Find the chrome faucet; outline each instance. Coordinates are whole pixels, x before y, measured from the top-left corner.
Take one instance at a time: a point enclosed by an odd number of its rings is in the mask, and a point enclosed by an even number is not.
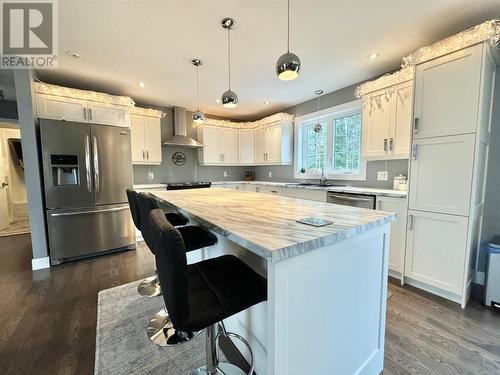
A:
[[[321,170],[320,185],[325,185],[327,181],[327,178],[324,173],[324,168],[322,165]]]

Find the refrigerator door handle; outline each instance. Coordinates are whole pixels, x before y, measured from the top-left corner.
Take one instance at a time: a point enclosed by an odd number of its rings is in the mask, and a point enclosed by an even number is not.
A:
[[[121,211],[130,209],[126,206],[124,207],[118,207],[107,209],[97,210],[79,211],[71,212],[55,213],[51,213],[50,216],[53,217],[70,216],[81,215],[99,213],[103,213]]]
[[[90,159],[90,142],[89,137],[87,134],[85,137],[85,165],[87,184],[87,191],[92,192],[91,170]]]
[[[99,192],[100,188],[100,184],[99,183],[100,179],[99,172],[99,162],[98,149],[98,145],[96,136],[93,136],[93,152],[94,172],[94,188],[95,192]]]

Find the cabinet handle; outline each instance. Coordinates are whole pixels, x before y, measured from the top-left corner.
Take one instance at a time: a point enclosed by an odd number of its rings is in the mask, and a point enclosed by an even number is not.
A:
[[[92,111],[92,109],[90,108],[88,109],[89,113],[89,119],[92,120],[93,120]]]
[[[393,151],[394,139],[391,137],[389,141],[389,150],[392,151]]]
[[[225,154],[222,154],[223,162],[225,162]]]
[[[417,116],[414,120],[414,133],[418,133],[419,127],[419,119]]]
[[[417,144],[413,144],[412,147],[412,159],[415,160],[417,159]]]
[[[87,108],[83,108],[83,113],[84,119],[87,119]]]
[[[146,150],[146,156],[149,161],[149,152],[150,151]]]
[[[142,151],[143,159],[146,159],[145,155],[145,151],[144,150]]]
[[[384,152],[387,152],[387,149],[388,141],[386,137],[384,140],[384,147],[383,145],[384,149]]]
[[[409,215],[408,218],[408,228],[409,230],[413,230],[413,215]]]

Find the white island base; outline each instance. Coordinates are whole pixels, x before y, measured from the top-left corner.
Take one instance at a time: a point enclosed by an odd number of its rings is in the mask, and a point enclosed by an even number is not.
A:
[[[253,253],[217,233],[219,243],[215,246],[188,254],[188,261],[193,262],[224,254],[234,254],[268,279],[268,300],[236,315],[224,321],[228,330],[239,334],[248,340],[253,350],[256,374],[310,375],[323,374],[340,375],[363,374],[379,374],[383,370],[388,261],[388,247],[390,224],[384,224],[336,243],[281,260],[271,261]],[[250,357],[245,347],[235,340],[236,345],[249,362]]]

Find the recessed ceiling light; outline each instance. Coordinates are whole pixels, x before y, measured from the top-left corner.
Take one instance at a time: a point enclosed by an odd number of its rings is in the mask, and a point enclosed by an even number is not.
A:
[[[218,98],[214,101],[218,104],[222,103],[221,102],[221,99],[219,98]]]
[[[380,56],[380,52],[374,52],[370,54],[367,57],[368,59],[373,60],[379,57]]]
[[[265,104],[268,105],[271,103],[268,99],[266,102],[265,100]]]
[[[138,82],[138,86],[140,86],[142,88],[146,87],[145,86],[144,82],[140,81],[142,82]]]
[[[81,55],[73,51],[69,50],[66,50],[68,51],[64,51],[66,52],[64,53],[70,57],[77,59],[81,59],[82,57]]]

